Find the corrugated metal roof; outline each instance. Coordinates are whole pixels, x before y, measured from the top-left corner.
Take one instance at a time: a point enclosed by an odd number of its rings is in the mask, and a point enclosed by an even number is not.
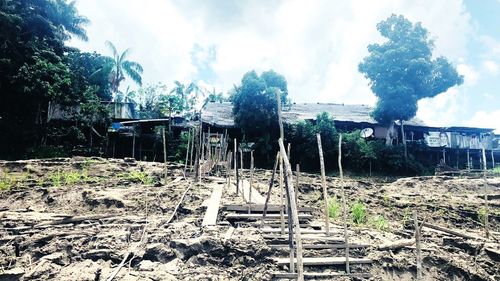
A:
[[[370,115],[372,108],[365,105],[354,105],[325,103],[297,103],[283,109],[283,119],[285,123],[295,123],[304,120],[315,120],[317,115],[323,112],[327,112],[337,121],[375,124],[377,123]],[[217,102],[211,102],[213,103],[208,103],[202,111],[202,121],[213,126],[232,128],[236,127],[232,111],[233,105],[229,102],[225,102],[221,103]],[[424,122],[416,118],[414,118],[404,123],[408,125],[421,126],[425,126]]]

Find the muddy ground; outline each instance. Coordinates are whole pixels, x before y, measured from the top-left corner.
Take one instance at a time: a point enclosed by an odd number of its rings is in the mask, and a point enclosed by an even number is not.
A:
[[[232,235],[228,235],[233,226],[225,220],[226,212],[219,212],[219,225],[207,228],[201,225],[208,201],[214,185],[225,185],[224,179],[213,176],[203,179],[202,184],[194,184],[183,176],[183,166],[171,163],[168,168],[167,185],[163,184],[164,178],[164,165],[157,163],[75,157],[70,159],[31,160],[0,163],[0,280],[107,280],[123,265],[113,280],[271,280],[272,272],[280,270],[271,258],[278,256],[287,257],[287,252],[271,249],[265,242],[257,225],[248,224],[237,227]],[[380,250],[380,245],[414,237],[412,212],[417,209],[419,218],[427,223],[458,231],[471,237],[466,238],[423,227],[422,241],[423,274],[425,280],[500,280],[500,178],[432,177],[417,177],[388,181],[378,178],[348,178],[344,185],[350,207],[359,200],[365,208],[366,218],[359,224],[354,223],[349,213],[349,234],[352,242],[369,244],[369,248],[353,250],[353,255],[362,255],[371,259],[374,263],[364,268],[372,274],[371,280],[412,280],[415,275],[415,245],[392,250]],[[299,191],[299,206],[315,207],[314,221],[322,223],[322,197],[320,176],[301,173]],[[271,172],[259,169],[255,174],[256,187],[264,196]],[[243,199],[226,187],[221,204],[243,204]],[[327,178],[329,197],[340,196],[341,182],[336,178]],[[342,251],[331,250],[328,252],[306,251],[305,256],[342,255]],[[341,234],[342,215],[331,219],[333,230]],[[483,222],[485,212],[488,216],[490,238],[486,239]],[[169,220],[183,194],[185,195],[176,215]],[[278,202],[278,194],[273,194],[271,202]],[[487,205],[483,196],[488,195]]]

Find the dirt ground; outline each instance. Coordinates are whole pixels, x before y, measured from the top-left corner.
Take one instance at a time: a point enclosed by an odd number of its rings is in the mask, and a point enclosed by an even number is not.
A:
[[[55,159],[0,162],[0,280],[109,280],[122,265],[113,280],[271,280],[272,272],[280,270],[271,257],[287,255],[281,250],[271,249],[265,242],[258,226],[250,224],[237,227],[232,235],[227,236],[233,226],[225,220],[225,211],[220,212],[217,227],[201,227],[210,194],[215,185],[225,185],[225,178],[212,176],[203,179],[202,184],[195,184],[183,177],[183,166],[171,163],[168,168],[167,184],[163,184],[164,178],[164,164],[126,160],[76,157]],[[366,268],[372,275],[371,280],[413,280],[416,272],[414,244],[391,250],[381,249],[380,245],[413,238],[414,233],[412,213],[416,209],[420,220],[465,234],[468,239],[423,226],[422,231],[423,280],[500,280],[500,178],[440,177],[405,178],[389,181],[379,178],[347,179],[344,184],[349,207],[359,200],[365,208],[366,218],[358,225],[349,219],[349,234],[351,241],[371,245],[364,249],[353,250],[354,254],[364,255],[374,262]],[[314,221],[321,224],[323,201],[320,176],[301,173],[298,200],[300,206],[314,207]],[[262,195],[266,194],[271,171],[256,170],[254,180],[256,187]],[[329,196],[340,202],[340,179],[327,178]],[[225,187],[221,204],[243,204],[243,199]],[[331,219],[333,232],[341,233],[341,215]],[[342,251],[330,250],[326,253],[310,251],[304,255],[342,255]],[[489,238],[485,239],[484,216],[488,212]],[[171,215],[185,193],[184,198],[172,220]],[[278,194],[273,194],[271,202],[278,202]]]

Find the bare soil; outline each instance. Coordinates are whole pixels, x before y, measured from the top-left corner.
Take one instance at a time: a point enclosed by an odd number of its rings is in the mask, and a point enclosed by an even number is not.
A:
[[[214,185],[225,185],[224,178],[212,176],[203,179],[202,184],[195,184],[183,177],[183,166],[169,163],[167,184],[163,184],[164,176],[164,164],[157,163],[75,157],[55,159],[0,162],[0,213],[0,280],[109,280],[123,260],[123,265],[113,280],[270,280],[274,271],[280,270],[271,258],[278,256],[287,257],[287,251],[271,249],[265,242],[257,224],[232,225],[225,220],[226,211],[219,211],[219,225],[209,228],[200,226]],[[411,245],[393,250],[380,250],[380,245],[414,237],[412,212],[417,209],[419,218],[427,223],[458,231],[473,237],[465,238],[424,227],[422,233],[423,276],[425,280],[500,280],[500,178],[416,177],[389,181],[379,178],[348,178],[344,184],[349,205],[359,200],[366,207],[366,222],[357,225],[349,219],[349,232],[352,242],[370,244],[369,248],[352,250],[352,256],[363,255],[373,260],[373,264],[366,268],[372,275],[371,280],[412,280],[415,276],[415,246]],[[316,223],[323,223],[321,180],[317,175],[301,174],[299,190],[299,206],[315,207],[314,218]],[[265,170],[256,170],[254,180],[257,189],[265,196],[272,172]],[[244,204],[243,199],[230,188],[225,188],[221,204]],[[341,182],[336,178],[327,178],[329,197],[340,196]],[[343,255],[343,250],[313,251],[305,251],[306,256]],[[484,207],[488,210],[490,238],[486,238],[481,214]],[[341,235],[341,216],[331,219],[334,231]],[[191,186],[172,221],[168,222],[182,195]],[[275,191],[270,201],[277,204],[279,198]],[[236,230],[229,238],[228,231],[236,225]]]

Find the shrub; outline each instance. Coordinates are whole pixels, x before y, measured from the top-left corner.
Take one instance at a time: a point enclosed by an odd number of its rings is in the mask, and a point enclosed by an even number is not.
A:
[[[388,224],[385,218],[381,215],[377,215],[371,219],[371,225],[380,231],[386,231],[388,228]]]
[[[477,213],[478,217],[478,221],[485,226],[487,218],[488,214],[488,209],[486,207],[482,207],[478,209]]]
[[[339,202],[338,201],[337,196],[332,197],[334,198],[330,198],[328,206],[328,211],[329,217],[333,219],[337,218],[341,211],[341,206]]]
[[[353,221],[357,225],[365,223],[367,219],[367,213],[365,205],[361,202],[360,201],[356,201],[351,207],[351,213]]]
[[[139,182],[143,184],[153,184],[154,180],[152,177],[148,176],[145,172],[131,171],[129,173],[125,173],[123,176],[124,179],[134,182]]]

